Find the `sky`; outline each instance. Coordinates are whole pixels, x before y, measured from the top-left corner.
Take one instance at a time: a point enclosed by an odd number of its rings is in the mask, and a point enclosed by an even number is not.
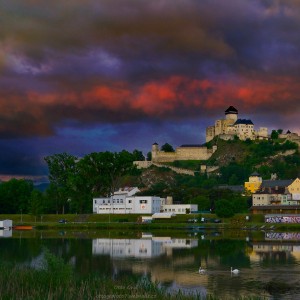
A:
[[[115,152],[138,149],[146,155],[154,141],[161,145],[167,142],[175,148],[183,144],[201,144],[205,142],[205,129],[217,119],[224,118],[224,112],[231,104],[238,109],[240,118],[251,119],[256,128],[282,129],[300,133],[300,54],[300,1],[296,0],[127,0],[13,0],[0,2],[0,180],[25,177],[40,180],[47,178],[48,169],[43,157],[64,152],[80,157],[93,152],[110,151]]]

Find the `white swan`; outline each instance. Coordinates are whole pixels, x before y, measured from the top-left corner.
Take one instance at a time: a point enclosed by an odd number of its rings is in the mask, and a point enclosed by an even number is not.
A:
[[[199,272],[200,274],[204,274],[206,271],[207,270],[203,269],[200,265]]]
[[[236,274],[238,274],[240,271],[237,269],[232,269],[232,266],[231,268],[231,273]]]

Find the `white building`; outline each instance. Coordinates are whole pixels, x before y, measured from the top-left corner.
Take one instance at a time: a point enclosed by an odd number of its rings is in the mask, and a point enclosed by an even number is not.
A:
[[[103,198],[93,198],[93,213],[100,214],[153,214],[163,212],[178,214],[185,214],[197,211],[198,209],[198,205],[188,204],[173,204],[172,197],[167,197],[167,199],[154,196],[134,196],[140,190],[136,188],[131,188],[121,189],[113,194],[111,197]]]
[[[152,214],[160,212],[161,204],[161,198],[157,197],[149,196],[131,196],[133,197],[128,197],[117,199],[113,197],[109,198],[97,198],[93,199],[94,201],[94,206],[97,214]]]
[[[3,229],[8,229],[8,230],[12,228],[12,220],[0,220],[0,228]]]
[[[162,205],[161,209],[163,213],[164,212],[168,212],[176,214],[186,214],[198,211],[198,205],[190,204],[171,204],[169,205]]]

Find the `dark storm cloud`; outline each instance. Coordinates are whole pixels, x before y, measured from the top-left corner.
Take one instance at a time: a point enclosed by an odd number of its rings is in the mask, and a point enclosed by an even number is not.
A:
[[[22,0],[0,2],[0,138],[14,141],[16,137],[32,138],[59,139],[60,132],[71,126],[77,130],[94,126],[100,129],[108,125],[113,126],[116,133],[113,139],[114,143],[126,143],[128,134],[135,125],[145,123],[146,132],[155,132],[157,124],[167,123],[190,124],[196,118],[200,119],[203,133],[210,117],[212,123],[215,117],[222,117],[225,109],[230,105],[235,105],[244,116],[251,115],[271,126],[299,130],[300,56],[300,2],[296,0],[226,0],[162,0],[154,1],[132,0],[97,0],[49,1]],[[183,136],[171,126],[163,126],[168,132],[161,135],[172,142]],[[108,141],[104,145],[108,148],[113,147],[110,138],[102,137]],[[86,140],[86,149],[95,147]],[[35,155],[41,155],[37,145]],[[15,156],[22,158],[21,150]],[[58,149],[64,149],[60,141]],[[6,158],[12,163],[12,155]],[[26,163],[20,159],[20,167]],[[65,139],[70,146],[72,140]],[[34,159],[31,168],[35,170]],[[145,144],[143,140],[136,143]]]

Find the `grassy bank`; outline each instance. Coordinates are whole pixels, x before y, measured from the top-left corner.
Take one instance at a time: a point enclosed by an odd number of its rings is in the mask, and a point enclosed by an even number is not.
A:
[[[211,229],[243,229],[247,230],[264,229],[269,229],[271,228],[281,230],[300,230],[300,224],[271,224],[264,224],[264,215],[256,215],[238,214],[231,218],[221,218],[219,223],[215,223],[214,220],[219,218],[213,214],[200,214],[178,215],[169,219],[157,219],[148,224],[142,224],[137,221],[141,215],[132,214],[124,215],[113,214],[109,215],[87,214],[82,215],[72,214],[49,214],[36,217],[31,215],[22,215],[18,214],[6,215],[0,215],[0,220],[9,219],[13,220],[13,225],[31,225],[40,230],[53,229],[95,229],[104,230],[113,229],[136,230],[146,231],[147,230],[180,230],[195,227]],[[59,220],[66,220],[68,221],[64,224],[59,223]],[[205,218],[206,222],[201,222],[201,218]],[[195,222],[188,222],[192,219],[198,220]],[[245,217],[249,215],[249,220]]]

